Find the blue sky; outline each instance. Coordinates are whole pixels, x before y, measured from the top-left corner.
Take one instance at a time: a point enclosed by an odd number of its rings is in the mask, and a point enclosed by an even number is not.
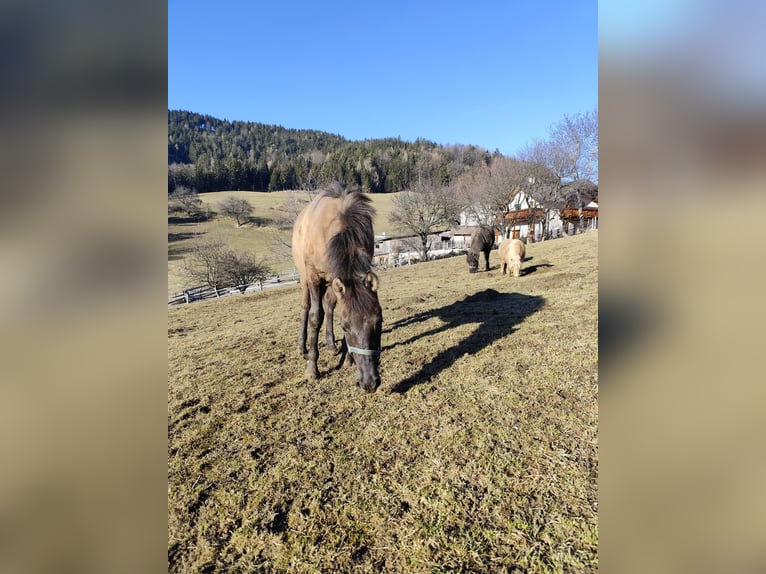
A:
[[[598,104],[597,7],[596,0],[478,0],[473,2],[394,0],[379,3],[363,0],[339,1],[300,1],[286,0],[205,2],[193,0],[169,0],[168,107],[212,115],[223,119],[249,121],[330,132],[354,140],[395,137],[410,141],[420,137],[442,144],[472,144],[511,156],[528,143],[546,137],[549,127],[564,116],[592,110]]]

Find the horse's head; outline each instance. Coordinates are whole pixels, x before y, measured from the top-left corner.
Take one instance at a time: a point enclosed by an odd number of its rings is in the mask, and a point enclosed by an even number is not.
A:
[[[511,262],[511,269],[510,273],[511,273],[513,277],[520,277],[521,275],[521,260],[519,259]]]
[[[370,270],[360,282],[343,282],[339,277],[333,280],[332,287],[341,303],[340,310],[340,321],[351,360],[356,366],[357,383],[365,392],[373,393],[380,384],[379,364],[381,348],[382,312],[377,294],[378,277]]]
[[[470,273],[475,273],[478,271],[479,261],[479,254],[475,250],[469,249],[466,255],[466,260],[468,264]]]

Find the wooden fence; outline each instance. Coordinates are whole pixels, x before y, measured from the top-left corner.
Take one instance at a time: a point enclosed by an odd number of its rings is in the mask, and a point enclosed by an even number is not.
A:
[[[228,286],[215,289],[209,286],[197,286],[172,295],[168,299],[168,305],[187,304],[196,301],[218,298],[243,293],[242,287],[245,287],[244,292],[260,291],[265,289],[294,284],[299,280],[299,274],[295,273],[293,274],[281,275],[272,277],[262,282],[246,286]]]

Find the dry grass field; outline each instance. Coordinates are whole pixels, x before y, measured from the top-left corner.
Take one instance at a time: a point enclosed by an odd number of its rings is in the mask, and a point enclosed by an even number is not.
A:
[[[309,193],[304,191],[272,192],[268,193],[239,191],[225,191],[199,194],[204,206],[216,210],[220,202],[231,196],[249,201],[254,208],[251,222],[238,227],[232,219],[219,216],[207,222],[193,222],[181,217],[168,218],[168,295],[177,293],[186,288],[197,286],[184,275],[183,262],[195,237],[217,238],[225,242],[227,246],[237,250],[247,250],[255,253],[258,258],[267,257],[276,273],[291,273],[295,270],[288,250],[276,245],[278,237],[285,242],[290,242],[291,229],[279,229],[276,224],[280,218],[288,214],[283,209],[291,199],[309,200]],[[388,219],[393,207],[392,199],[396,194],[370,194],[377,212],[374,231],[378,234],[384,231],[391,234],[395,231]],[[297,213],[292,213],[293,220]]]
[[[305,363],[297,349],[300,291],[294,286],[172,308],[168,312],[168,568],[170,572],[588,572],[597,571],[598,385],[597,307],[598,231],[530,245],[520,279],[501,275],[497,251],[491,252],[491,271],[469,275],[463,256],[379,272],[384,323],[380,389],[370,396],[354,386],[353,366],[333,371],[337,358],[320,346],[321,381],[309,383],[304,379]]]

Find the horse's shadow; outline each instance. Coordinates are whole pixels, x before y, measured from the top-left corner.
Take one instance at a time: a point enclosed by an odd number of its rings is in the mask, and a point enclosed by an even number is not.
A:
[[[402,345],[407,345],[424,338],[467,324],[477,324],[477,328],[466,338],[456,345],[443,350],[432,360],[421,367],[417,372],[394,385],[390,392],[397,393],[406,393],[413,386],[427,382],[434,376],[448,368],[459,358],[466,354],[474,354],[498,339],[510,334],[515,330],[515,326],[540,309],[545,301],[543,297],[513,293],[500,293],[490,288],[438,309],[423,312],[395,322],[385,329],[383,333],[391,333],[402,327],[424,322],[436,316],[445,323],[437,328],[424,330],[403,341],[386,346],[386,350]]]
[[[530,275],[540,269],[548,268],[554,266],[551,264],[546,262],[544,263],[540,263],[522,268],[521,273],[522,276]]]

